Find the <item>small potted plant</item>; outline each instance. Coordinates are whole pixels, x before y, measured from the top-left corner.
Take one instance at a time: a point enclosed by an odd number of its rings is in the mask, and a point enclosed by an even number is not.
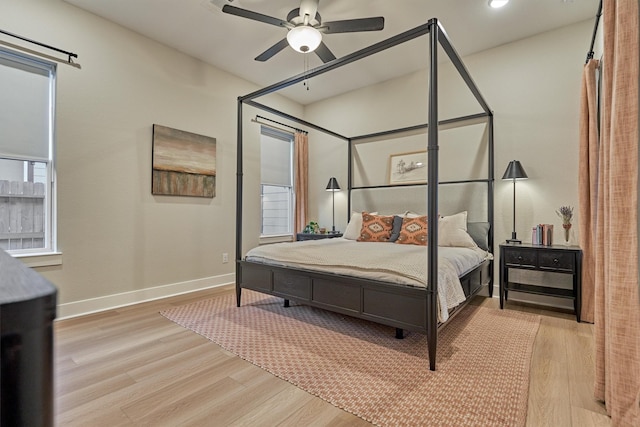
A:
[[[303,232],[307,234],[318,234],[319,230],[318,222],[310,221],[308,225],[305,228]]]
[[[572,225],[571,221],[573,216],[573,207],[567,206],[561,206],[555,213],[561,218],[563,222],[564,236],[565,244],[568,244],[570,239],[570,232]]]

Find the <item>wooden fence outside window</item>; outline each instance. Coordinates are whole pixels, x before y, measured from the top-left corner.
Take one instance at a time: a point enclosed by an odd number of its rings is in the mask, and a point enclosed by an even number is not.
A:
[[[0,180],[0,249],[11,250],[41,248],[45,247],[45,185],[40,183]]]

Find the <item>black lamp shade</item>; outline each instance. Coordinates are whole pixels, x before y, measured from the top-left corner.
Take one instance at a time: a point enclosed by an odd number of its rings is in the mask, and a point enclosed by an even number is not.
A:
[[[327,191],[340,191],[340,187],[335,177],[331,177],[327,185],[326,190]]]
[[[520,162],[516,160],[510,161],[504,174],[502,179],[527,179],[528,177],[525,171]]]

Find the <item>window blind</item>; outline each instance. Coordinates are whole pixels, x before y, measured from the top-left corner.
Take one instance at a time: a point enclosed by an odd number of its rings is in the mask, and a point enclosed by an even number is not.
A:
[[[263,126],[261,138],[261,183],[264,184],[286,186],[292,186],[292,175],[291,166],[292,164],[291,135],[271,129]]]
[[[50,144],[51,134],[50,129],[52,121],[51,113],[52,85],[51,73],[56,65],[17,57],[7,51],[0,49],[0,105],[0,157],[46,161],[50,158]]]

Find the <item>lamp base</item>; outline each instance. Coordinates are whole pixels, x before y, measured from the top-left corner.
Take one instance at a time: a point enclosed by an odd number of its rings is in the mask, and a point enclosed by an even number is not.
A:
[[[517,236],[515,230],[514,232],[513,230],[511,239],[506,240],[507,243],[517,244],[521,244],[522,242],[521,240],[517,239]]]

